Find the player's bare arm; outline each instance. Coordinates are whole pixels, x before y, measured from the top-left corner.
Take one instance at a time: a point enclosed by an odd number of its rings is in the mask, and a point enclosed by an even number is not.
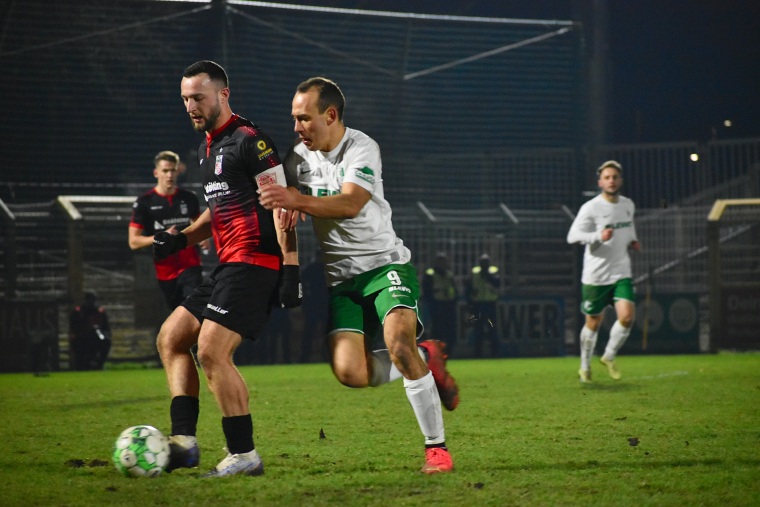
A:
[[[279,245],[281,249],[283,257],[283,265],[299,265],[297,246],[297,236],[294,228],[286,228],[282,226],[283,216],[286,213],[280,208],[276,208],[273,210],[274,218],[274,223]]]
[[[130,226],[128,232],[128,243],[131,250],[138,250],[143,248],[152,247],[153,243],[153,236],[146,236],[142,234],[142,229],[140,228]]]
[[[207,208],[193,223],[183,230],[181,232],[187,236],[187,244],[188,246],[196,244],[208,239],[212,236],[212,229],[210,209]]]
[[[321,197],[310,196],[288,191],[286,188],[273,185],[261,189],[260,202],[266,209],[274,209],[278,207],[302,212],[317,218],[336,219],[348,219],[356,217],[363,207],[370,200],[371,195],[368,191],[353,183],[345,183],[342,187],[340,194]]]

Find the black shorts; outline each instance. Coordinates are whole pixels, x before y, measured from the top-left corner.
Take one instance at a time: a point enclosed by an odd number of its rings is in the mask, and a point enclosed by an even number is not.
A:
[[[205,319],[209,319],[239,334],[244,338],[255,339],[268,320],[275,298],[279,275],[278,271],[258,266],[241,263],[226,263],[218,266],[211,274],[181,305],[189,311],[201,322]]]
[[[182,271],[177,278],[169,280],[158,280],[159,287],[163,294],[168,307],[172,311],[184,301],[203,281],[201,266],[193,266]]]

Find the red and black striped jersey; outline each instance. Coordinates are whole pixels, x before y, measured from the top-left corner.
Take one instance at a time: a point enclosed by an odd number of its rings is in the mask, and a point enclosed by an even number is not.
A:
[[[199,201],[195,194],[189,191],[178,188],[173,195],[162,195],[153,188],[134,201],[130,227],[141,229],[144,235],[151,236],[160,231],[167,230],[175,225],[179,232],[185,228],[200,215]],[[201,265],[200,256],[196,247],[189,247],[166,258],[155,262],[157,280],[171,280],[177,277],[187,268]]]
[[[213,233],[220,263],[237,262],[258,265],[278,270],[280,265],[281,251],[277,241],[272,212],[265,209],[259,204],[255,176],[261,172],[281,164],[276,148],[270,138],[251,122],[234,114],[225,125],[206,136],[206,141],[201,144],[198,153],[205,198],[211,213]]]

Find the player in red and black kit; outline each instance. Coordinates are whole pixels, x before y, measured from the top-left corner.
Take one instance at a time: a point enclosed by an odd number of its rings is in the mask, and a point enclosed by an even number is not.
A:
[[[195,131],[207,134],[198,152],[207,208],[196,221],[179,233],[161,232],[154,236],[154,256],[160,259],[213,235],[220,263],[210,276],[167,319],[160,330],[157,343],[172,397],[170,412],[172,425],[170,469],[198,466],[199,450],[195,435],[199,411],[200,377],[190,350],[197,343],[197,357],[223,415],[222,423],[228,454],[205,478],[239,474],[256,475],[263,473],[263,464],[254,446],[248,389],[232,360],[234,351],[245,338],[254,339],[264,326],[273,306],[296,307],[301,299],[296,236],[294,232],[284,232],[279,225],[280,210],[268,211],[258,203],[257,186],[285,181],[281,163],[273,143],[259,128],[231,111],[228,100],[230,95],[227,75],[222,67],[212,61],[199,61],[185,69],[181,83],[181,94]]]
[[[153,246],[153,236],[159,231],[168,231],[173,233],[190,225],[200,214],[199,201],[195,194],[176,186],[180,160],[178,155],[171,151],[162,151],[155,156],[153,174],[157,181],[156,186],[135,200],[129,230],[129,246],[133,251]],[[169,309],[174,310],[202,281],[201,259],[197,247],[188,247],[154,263],[157,280]],[[201,245],[205,249],[209,248],[208,240]]]

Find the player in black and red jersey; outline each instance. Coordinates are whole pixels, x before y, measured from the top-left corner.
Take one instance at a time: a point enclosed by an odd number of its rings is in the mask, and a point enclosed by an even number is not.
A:
[[[257,189],[264,184],[284,184],[284,175],[277,150],[267,135],[249,121],[232,112],[229,103],[230,92],[227,75],[222,67],[212,61],[199,61],[185,69],[181,83],[181,94],[195,131],[206,133],[198,154],[207,208],[195,222],[178,233],[160,232],[154,236],[154,257],[162,258],[213,235],[220,263],[210,276],[165,321],[158,335],[158,349],[165,369],[172,398],[170,410],[172,425],[170,469],[198,466],[199,454],[196,433],[200,384],[198,372],[190,348],[197,344],[197,357],[223,415],[222,422],[228,454],[205,478],[237,474],[256,475],[263,473],[263,464],[254,446],[248,389],[232,360],[233,353],[245,338],[254,339],[264,326],[273,305],[298,306],[301,296],[295,231],[285,233],[279,227],[280,209],[269,212],[258,203]]]
[[[128,244],[133,251],[153,246],[153,237],[157,232],[164,231],[174,233],[190,225],[200,214],[199,201],[195,194],[176,185],[180,160],[179,155],[171,151],[162,151],[154,157],[153,175],[158,183],[152,189],[136,199],[129,227]],[[155,270],[158,283],[170,311],[175,309],[202,281],[201,259],[197,247],[189,247],[160,260],[155,260]],[[209,240],[202,242],[200,248],[209,249]]]

